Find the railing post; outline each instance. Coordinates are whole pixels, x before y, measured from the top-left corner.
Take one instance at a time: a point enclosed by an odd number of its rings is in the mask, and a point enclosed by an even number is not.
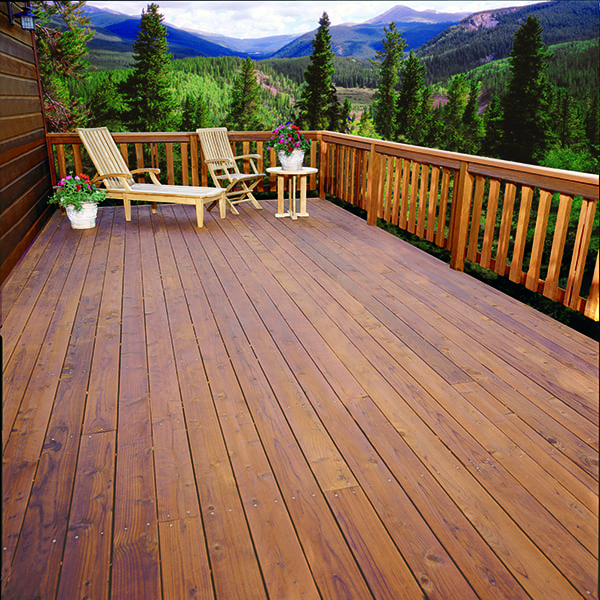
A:
[[[318,139],[320,143],[319,154],[319,197],[325,200],[327,177],[328,179],[328,172],[327,168],[328,162],[328,143],[323,140],[322,132],[319,132]]]
[[[366,199],[367,213],[367,223],[370,225],[377,225],[378,210],[378,204],[376,196],[377,190],[378,168],[377,152],[376,154],[375,144],[371,144],[368,167],[367,184],[367,195]]]
[[[452,212],[450,227],[451,235],[451,254],[450,267],[456,270],[463,271],[464,269],[470,213],[472,191],[475,177],[469,173],[467,161],[461,163],[458,186],[457,200],[457,204]]]

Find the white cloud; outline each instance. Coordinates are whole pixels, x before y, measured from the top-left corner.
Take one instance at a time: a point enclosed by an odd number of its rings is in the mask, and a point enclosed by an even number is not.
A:
[[[535,0],[441,0],[376,1],[372,2],[356,1],[255,1],[213,1],[191,2],[155,0],[168,23],[180,28],[223,35],[236,38],[254,38],[278,35],[299,35],[316,29],[323,12],[327,12],[332,25],[347,23],[360,23],[373,18],[400,4],[416,10],[436,10],[440,12],[477,12],[494,8],[533,4]],[[149,1],[88,1],[89,5],[137,16],[149,5]]]

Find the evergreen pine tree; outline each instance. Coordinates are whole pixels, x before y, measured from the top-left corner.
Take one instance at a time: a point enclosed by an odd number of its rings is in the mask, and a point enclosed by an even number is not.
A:
[[[403,61],[403,67],[400,79],[401,88],[398,97],[397,123],[399,140],[411,143],[419,144],[426,137],[426,133],[423,129],[424,125],[422,112],[423,108],[422,100],[423,100],[425,68],[411,50],[407,59]]]
[[[260,115],[260,90],[253,64],[249,56],[243,63],[242,68],[234,83],[231,95],[231,100],[229,112],[225,123],[228,128],[233,130],[240,131],[260,130],[264,128]]]
[[[548,97],[549,87],[545,74],[546,63],[550,56],[545,45],[542,41],[542,26],[537,18],[529,15],[526,21],[515,34],[510,59],[511,78],[503,104],[504,123],[502,159],[535,164],[547,148],[549,137],[549,101]]]
[[[462,118],[462,126],[464,143],[461,151],[471,154],[480,154],[481,144],[484,136],[483,119],[478,113],[479,99],[479,82],[473,78],[470,83],[468,100]]]
[[[584,123],[579,113],[579,109],[572,95],[568,90],[560,89],[554,89],[552,96],[551,123],[552,145],[565,148],[569,147],[575,150],[579,150],[584,149],[586,145]]]
[[[493,94],[491,99],[484,114],[484,126],[485,136],[482,144],[481,155],[494,158],[499,158],[502,146],[503,116],[500,101],[497,94]]]
[[[148,5],[147,10],[143,10],[137,38],[133,44],[133,71],[123,86],[129,107],[129,126],[134,131],[171,131],[174,125],[176,104],[169,80],[169,67],[172,56],[168,52],[166,27],[162,23],[164,16],[158,12],[159,6],[153,3]]]
[[[399,82],[399,70],[406,42],[402,37],[401,32],[397,30],[395,22],[391,22],[389,28],[384,26],[385,37],[382,41],[383,49],[376,52],[375,59],[371,62],[379,68],[380,83],[373,101],[374,122],[377,132],[381,134],[384,139],[392,141],[396,139],[397,128],[396,121],[397,98],[398,94],[396,89]]]
[[[597,156],[600,154],[600,106],[598,94],[595,94],[589,106],[585,119],[584,126],[589,149]]]
[[[442,149],[461,153],[464,149],[464,142],[462,122],[464,113],[468,102],[468,86],[465,74],[461,74],[453,77],[447,94],[448,100],[442,112],[443,118],[443,126]]]
[[[68,132],[79,126],[85,126],[87,119],[84,107],[79,98],[72,97],[67,86],[67,80],[83,79],[89,63],[85,57],[88,52],[87,44],[93,36],[89,26],[89,18],[84,15],[85,1],[72,2],[55,0],[54,2],[36,3],[35,12],[37,19],[35,32],[37,53],[44,106],[48,132]],[[59,28],[52,25],[52,20],[57,18],[63,22]]]
[[[315,38],[312,42],[313,51],[310,57],[310,62],[304,74],[305,85],[299,105],[298,122],[301,128],[315,130],[324,129],[328,126],[332,116],[330,109],[332,102],[337,102],[337,96],[332,91],[332,80],[335,69],[333,62],[333,53],[331,49],[331,35],[329,29],[330,23],[328,15],[324,12],[319,22],[319,26]]]
[[[89,111],[90,115],[89,124],[95,127],[103,126],[108,128],[112,131],[123,131],[124,127],[122,116],[126,113],[127,109],[125,101],[118,90],[118,84],[116,83],[114,73],[110,72],[105,79],[97,88],[90,99],[89,106]]]
[[[340,122],[340,126],[339,131],[342,133],[350,133],[351,131],[353,121],[352,116],[352,107],[350,102],[348,98],[346,98],[342,106],[341,113]]]
[[[192,132],[199,128],[204,128],[210,126],[208,115],[208,108],[201,94],[196,95],[186,94],[182,110],[181,131],[188,131]]]

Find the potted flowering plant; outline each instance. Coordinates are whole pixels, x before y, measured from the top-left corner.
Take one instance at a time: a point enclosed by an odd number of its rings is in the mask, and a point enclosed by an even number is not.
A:
[[[288,121],[285,125],[278,126],[272,133],[272,135],[268,142],[267,149],[274,149],[277,153],[283,168],[293,170],[301,168],[305,151],[309,150],[311,145],[311,141],[306,139],[297,126]]]
[[[105,191],[99,189],[92,183],[87,175],[81,174],[73,176],[72,174],[59,181],[55,189],[53,196],[49,198],[49,203],[56,203],[65,208],[68,216],[74,229],[85,229],[94,227],[97,213],[97,204],[105,199]]]

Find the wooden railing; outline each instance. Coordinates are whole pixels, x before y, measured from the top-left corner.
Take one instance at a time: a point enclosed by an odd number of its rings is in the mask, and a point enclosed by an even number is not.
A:
[[[330,194],[366,210],[368,224],[374,225],[381,219],[451,251],[451,268],[463,270],[466,259],[597,320],[599,316],[599,259],[589,250],[590,238],[598,236],[598,176],[460,154],[330,132],[306,132],[306,136],[315,141],[305,163],[319,168],[318,175],[309,177],[309,190],[318,190],[320,198]],[[195,133],[114,133],[114,138],[131,169],[154,165],[161,168],[163,182],[171,184],[210,185]],[[93,169],[76,134],[48,134],[48,143],[53,164],[52,175],[58,179],[71,170],[90,173]],[[262,170],[277,165],[275,151],[265,149],[270,132],[229,132],[236,154],[259,153],[263,158]],[[266,177],[257,190],[275,191],[274,177]]]

